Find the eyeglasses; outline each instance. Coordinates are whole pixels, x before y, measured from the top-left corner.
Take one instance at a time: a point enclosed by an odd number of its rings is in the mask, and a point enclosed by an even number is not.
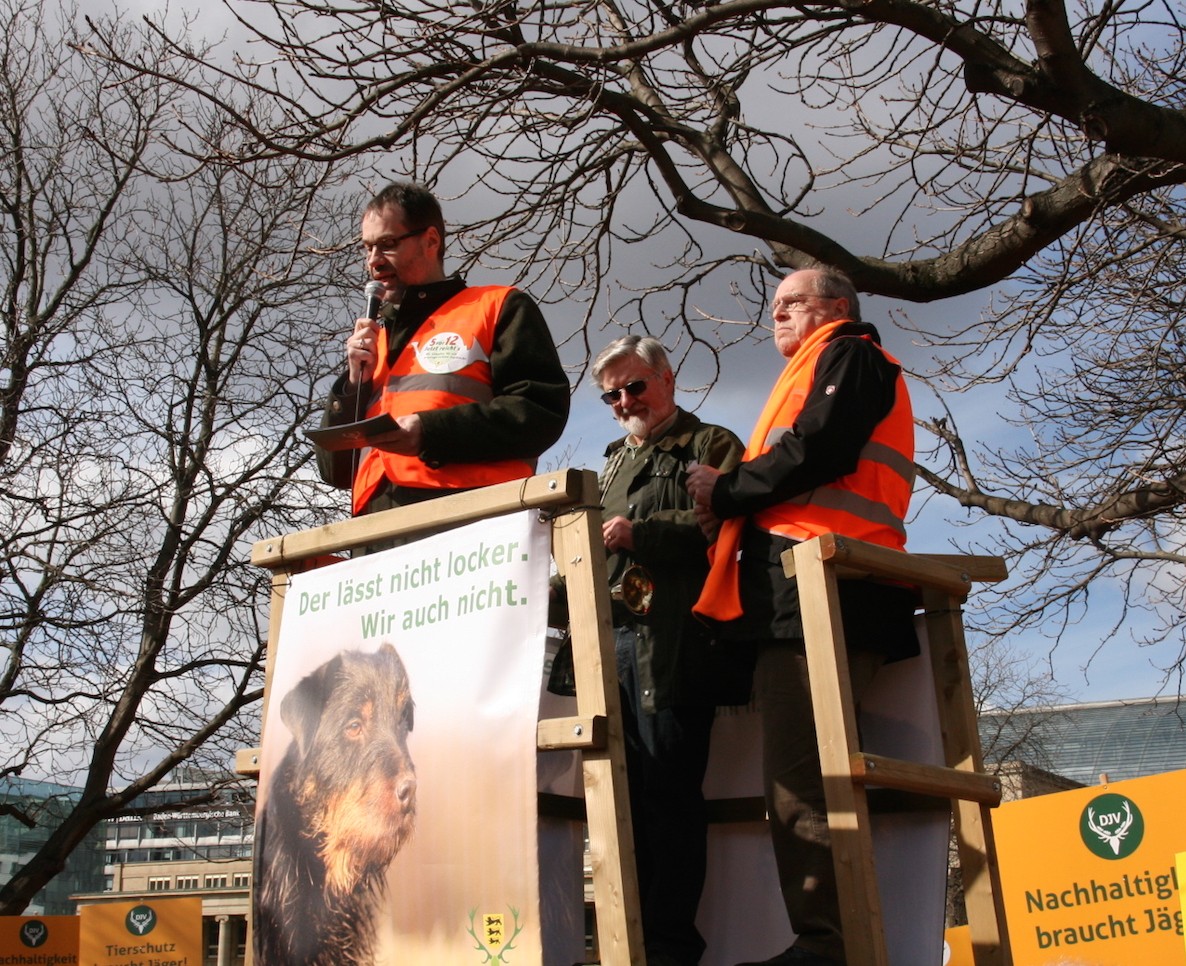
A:
[[[605,404],[609,405],[613,405],[618,402],[622,394],[626,394],[636,398],[646,391],[647,385],[647,380],[636,380],[622,387],[604,392],[600,397]]]
[[[361,248],[364,255],[369,257],[376,251],[382,255],[392,255],[403,240],[420,235],[427,231],[429,226],[425,226],[390,238],[383,238],[373,243],[362,242]]]
[[[808,301],[814,299],[835,300],[840,297],[825,296],[821,295],[794,295],[782,299],[778,299],[772,302],[771,307],[772,313],[782,310],[794,311],[800,308]]]

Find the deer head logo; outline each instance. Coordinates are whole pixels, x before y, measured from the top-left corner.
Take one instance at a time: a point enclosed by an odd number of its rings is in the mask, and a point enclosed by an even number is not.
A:
[[[126,916],[125,923],[129,932],[138,936],[143,936],[152,930],[157,922],[157,915],[151,907],[144,905],[133,907]]]
[[[23,945],[30,948],[35,948],[44,944],[48,938],[49,932],[46,924],[38,920],[31,920],[22,924],[19,931],[19,936]]]
[[[1114,854],[1119,854],[1121,845],[1132,826],[1133,820],[1131,804],[1125,800],[1123,807],[1123,818],[1119,813],[1109,816],[1118,823],[1110,830],[1097,824],[1094,810],[1089,807],[1087,820],[1089,829],[1110,846]]]
[[[1144,833],[1144,821],[1139,809],[1133,801],[1125,795],[1105,794],[1093,799],[1083,811],[1080,821],[1080,833],[1086,847],[1099,857],[1112,860],[1125,858],[1133,853],[1140,844]]]

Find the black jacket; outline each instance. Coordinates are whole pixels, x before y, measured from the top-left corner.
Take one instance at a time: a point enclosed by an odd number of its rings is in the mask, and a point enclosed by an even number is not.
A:
[[[537,305],[525,292],[514,290],[507,296],[498,319],[491,358],[493,400],[420,412],[424,439],[420,458],[432,465],[512,459],[534,460],[559,438],[567,421],[570,405],[570,387],[549,330]],[[388,331],[389,358],[397,357],[431,313],[467,286],[462,278],[455,276],[436,283],[408,288],[398,309],[385,305],[381,318]],[[344,372],[331,387],[321,425],[340,425],[364,418],[372,387],[366,383],[359,393],[350,392]],[[323,480],[338,488],[351,489],[354,455],[352,451],[329,452],[318,450],[318,467]]]
[[[791,432],[783,434],[769,451],[719,478],[712,492],[712,508],[719,518],[747,516],[855,471],[864,444],[893,407],[899,370],[870,340],[850,337],[868,335],[879,344],[877,330],[868,323],[853,322],[839,327],[818,360],[811,390]],[[748,525],[742,538],[740,583],[743,617],[721,629],[726,636],[747,639],[802,639],[802,625],[797,584],[785,576],[780,555],[795,545],[793,540]],[[892,661],[919,653],[912,620],[917,598],[913,591],[872,581],[844,580],[839,586],[847,646],[883,653]]]

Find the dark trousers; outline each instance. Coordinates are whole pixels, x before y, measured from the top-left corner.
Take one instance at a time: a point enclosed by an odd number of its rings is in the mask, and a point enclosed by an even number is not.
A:
[[[770,640],[759,643],[755,673],[755,690],[762,719],[765,794],[773,846],[783,898],[800,949],[844,963],[845,957],[824,790],[804,647],[802,640]],[[858,702],[884,659],[883,655],[865,651],[853,651],[848,654],[854,702]]]
[[[707,762],[711,729],[715,711],[713,707],[677,707],[650,713],[643,711],[635,658],[634,631],[628,627],[616,630],[616,658],[621,691],[634,845],[645,947],[648,954],[663,953],[689,964],[698,963],[706,944],[694,924],[705,878],[706,857],[706,813],[702,787]]]

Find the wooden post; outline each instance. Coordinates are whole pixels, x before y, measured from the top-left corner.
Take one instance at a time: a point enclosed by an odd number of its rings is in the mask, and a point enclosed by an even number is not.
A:
[[[952,800],[956,805],[956,831],[976,966],[1008,966],[1011,962],[989,809],[1000,803],[1000,781],[984,773],[960,609],[974,580],[1001,580],[1006,574],[1000,558],[908,554],[830,534],[800,544],[783,555],[785,573],[798,581],[812,696],[848,962],[871,966],[888,966],[865,786],[871,785]],[[860,749],[837,588],[837,577],[882,578],[922,588],[946,766],[936,766],[863,753]]]
[[[639,897],[633,855],[633,844],[619,691],[604,547],[601,538],[601,516],[597,504],[596,478],[590,473],[593,489],[582,509],[558,518],[553,524],[554,556],[562,562],[567,591],[579,718],[604,720],[606,724],[604,746],[584,748],[582,761],[599,946],[602,966],[644,964]]]
[[[816,540],[794,547],[794,566],[798,583],[804,637],[825,794],[847,961],[872,966],[889,966],[876,876],[873,864],[873,847],[868,804],[863,784],[852,781],[850,761],[859,755],[858,733],[834,568],[825,565]]]

